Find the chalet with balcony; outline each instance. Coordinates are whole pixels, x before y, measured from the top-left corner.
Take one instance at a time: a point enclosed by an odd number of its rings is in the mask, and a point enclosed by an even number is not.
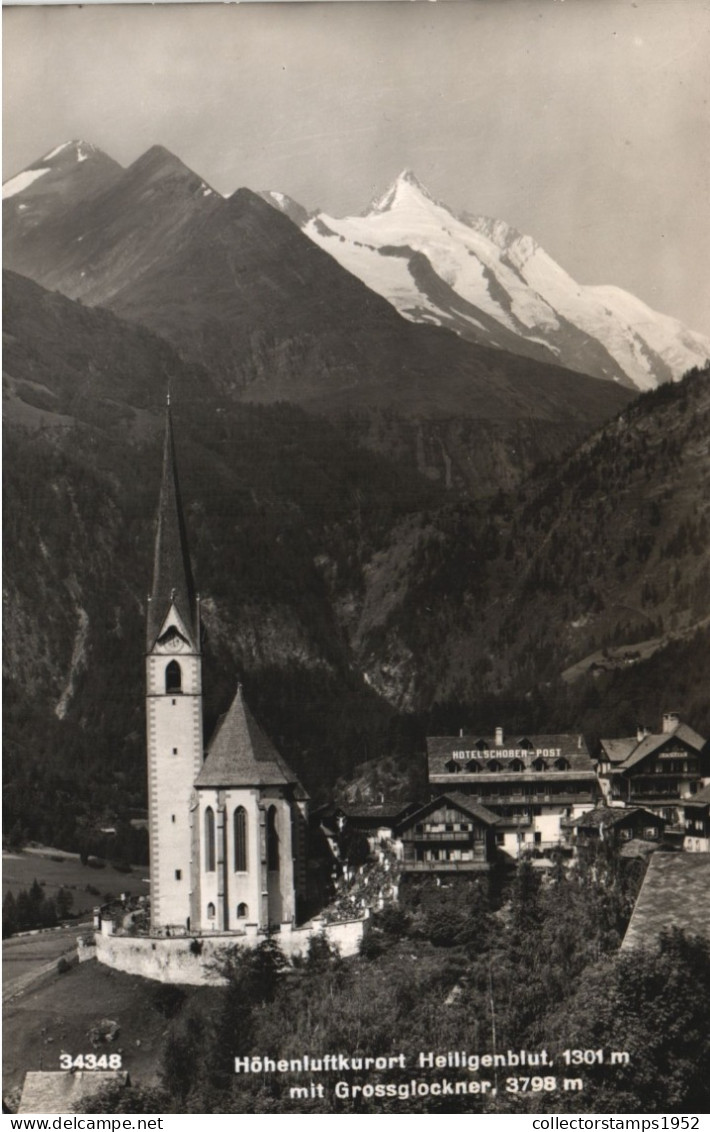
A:
[[[490,868],[496,857],[496,829],[499,821],[495,814],[466,795],[456,792],[450,792],[435,798],[404,818],[398,826],[397,833],[402,845],[402,865],[404,871],[435,872],[485,872]]]
[[[706,785],[683,804],[684,817],[683,826],[684,831],[683,850],[690,852],[710,853],[710,785]]]
[[[632,844],[650,849],[657,847],[663,839],[666,823],[664,818],[642,807],[619,808],[600,805],[576,818],[565,819],[562,824],[568,830],[572,844],[596,842],[605,842],[622,849]]]
[[[515,859],[527,852],[543,852],[562,843],[564,834],[560,824],[563,819],[576,817],[594,808],[600,797],[594,762],[584,736],[574,734],[517,735],[506,739],[502,728],[497,728],[494,734],[427,738],[428,775],[432,794],[454,790],[498,816],[496,835],[498,846]]]
[[[611,806],[641,806],[660,815],[670,824],[679,825],[684,821],[684,807],[703,785],[703,778],[710,776],[710,746],[704,738],[680,720],[676,712],[663,715],[661,732],[653,734],[641,729],[635,737],[600,740],[597,758],[597,772],[605,802]]]

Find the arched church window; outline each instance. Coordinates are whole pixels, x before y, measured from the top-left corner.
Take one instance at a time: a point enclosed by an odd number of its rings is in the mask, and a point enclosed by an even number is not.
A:
[[[248,919],[248,907],[246,903],[240,903],[237,907],[237,919]]]
[[[248,867],[247,856],[247,816],[245,808],[240,806],[235,809],[233,818],[234,836],[234,870],[238,872],[246,872]]]
[[[182,675],[180,666],[177,661],[173,660],[167,664],[165,671],[165,687],[166,693],[175,693],[182,691]]]
[[[216,915],[216,910],[214,902],[210,902],[207,906],[207,915],[208,919],[214,919]]]
[[[215,824],[215,818],[213,808],[207,807],[205,811],[204,820],[205,854],[205,871],[215,871],[216,863]]]
[[[279,838],[277,822],[277,812],[275,806],[271,806],[267,813],[267,866],[269,871],[277,871],[280,865],[279,842]]]

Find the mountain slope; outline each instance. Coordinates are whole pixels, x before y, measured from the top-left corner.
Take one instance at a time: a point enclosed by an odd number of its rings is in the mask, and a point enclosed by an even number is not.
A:
[[[514,351],[530,357],[555,361],[571,369],[647,389],[665,381],[678,379],[686,370],[710,358],[710,340],[683,327],[678,321],[653,311],[632,295],[613,287],[581,287],[528,236],[524,236],[502,222],[469,215],[457,216],[430,195],[411,172],[404,172],[364,215],[338,219],[321,212],[303,219],[295,204],[280,194],[264,194],[274,207],[288,214],[321,247],[390,302],[408,319],[450,327],[467,340]]]
[[[667,687],[707,716],[707,690],[710,680],[710,648],[701,646],[710,634],[710,369],[646,394],[564,460],[542,470],[513,495],[490,503],[447,507],[425,520],[407,518],[390,536],[388,547],[370,559],[359,598],[341,599],[350,641],[371,683],[394,702],[418,708],[438,700],[464,702],[526,696],[559,715],[574,702],[581,716],[594,705],[609,712],[622,708],[621,688],[642,705],[667,692],[643,677],[666,654],[675,656]]]
[[[26,193],[37,191],[45,183],[44,178],[25,189],[20,188],[3,207],[4,266],[27,276],[49,288],[94,304],[102,303],[161,258],[166,248],[184,238],[184,233],[210,212],[222,198],[177,158],[161,147],[155,145],[125,170],[114,170],[91,195],[77,198],[76,179],[83,176],[84,163],[68,167],[49,208],[30,226],[17,224],[17,212],[24,203]]]
[[[75,849],[78,837],[145,804],[141,652],[159,476],[165,388],[171,382],[183,497],[206,625],[207,730],[228,702],[239,675],[257,715],[314,797],[323,797],[335,778],[384,753],[415,756],[427,727],[464,724],[473,712],[525,719],[553,729],[629,725],[628,716],[666,695],[702,729],[701,699],[707,712],[708,520],[708,374],[647,394],[571,456],[512,493],[488,502],[456,502],[405,464],[364,452],[345,426],[290,406],[235,403],[212,376],[145,329],[47,291],[8,272],[5,281],[4,610],[6,821],[47,842]],[[43,810],[31,802],[43,790],[54,803]]]
[[[349,418],[353,436],[377,452],[407,459],[420,473],[480,495],[514,483],[538,461],[570,446],[623,405],[630,395],[612,384],[571,373],[558,366],[470,343],[438,326],[414,326],[255,194],[244,188],[225,201],[167,151],[155,146],[88,200],[51,209],[29,230],[16,230],[15,214],[6,212],[7,266],[84,303],[104,306],[162,336],[192,362],[207,368],[229,398],[263,402],[292,401],[336,419]],[[33,184],[8,199],[20,203]]]

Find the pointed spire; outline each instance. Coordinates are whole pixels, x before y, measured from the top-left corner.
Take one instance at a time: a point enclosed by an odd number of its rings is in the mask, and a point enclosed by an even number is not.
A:
[[[190,637],[190,643],[197,652],[199,648],[199,618],[178,481],[169,393],[168,394],[162,476],[155,547],[153,584],[147,619],[147,646],[149,650],[154,645],[170,608],[174,605]]]

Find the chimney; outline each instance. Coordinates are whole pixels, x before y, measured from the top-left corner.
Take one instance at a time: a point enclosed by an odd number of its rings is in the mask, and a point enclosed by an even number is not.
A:
[[[663,714],[662,729],[663,734],[669,733],[675,730],[679,723],[679,714],[676,712],[668,712]]]
[[[503,727],[496,727],[495,732],[495,744],[498,748],[503,746]]]
[[[639,725],[637,728],[637,742],[641,742],[649,733],[647,728],[643,726]]]

